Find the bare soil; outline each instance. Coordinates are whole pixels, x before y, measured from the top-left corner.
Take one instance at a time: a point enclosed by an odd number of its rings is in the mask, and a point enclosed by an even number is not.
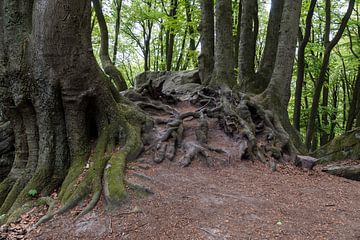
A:
[[[56,218],[28,234],[26,239],[168,239],[360,239],[360,183],[328,175],[315,170],[306,172],[289,166],[281,166],[277,172],[272,172],[262,163],[240,162],[228,167],[207,167],[200,163],[187,168],[180,168],[172,163],[164,163],[159,165],[147,164],[131,164],[133,170],[129,170],[128,178],[151,188],[154,194],[146,197],[138,197],[132,196],[129,202],[116,211],[105,211],[101,203],[93,212],[73,223],[76,210]]]
[[[150,189],[154,193],[146,196],[128,189],[129,195],[128,201],[119,208],[114,210],[106,209],[103,198],[94,210],[82,218],[74,220],[76,216],[86,204],[86,202],[66,214],[57,216],[49,222],[33,230],[28,229],[25,239],[68,239],[191,239],[337,239],[360,239],[360,182],[353,181],[325,174],[316,168],[312,171],[303,170],[288,164],[277,165],[277,171],[273,172],[266,164],[237,159],[237,145],[222,132],[214,121],[210,121],[208,145],[223,149],[228,154],[210,153],[207,161],[196,159],[189,167],[183,168],[179,166],[179,160],[183,154],[179,152],[174,160],[157,164],[153,162],[153,152],[149,151],[137,161],[128,163],[126,178],[128,182],[142,185]],[[31,226],[27,224],[45,213],[47,209],[43,207],[32,210],[13,226]],[[194,138],[197,121],[189,119],[184,123],[186,130],[184,139],[190,140]],[[193,110],[189,105],[177,106],[182,111]],[[26,233],[21,233],[19,239]]]

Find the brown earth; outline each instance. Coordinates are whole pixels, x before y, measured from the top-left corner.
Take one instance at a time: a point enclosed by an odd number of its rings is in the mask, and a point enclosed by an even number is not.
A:
[[[115,211],[108,212],[104,211],[101,203],[93,212],[73,223],[76,210],[56,218],[27,235],[27,239],[165,239],[360,239],[360,183],[324,174],[316,170],[307,172],[288,166],[279,167],[278,172],[272,172],[261,163],[239,162],[232,166],[219,168],[217,167],[209,168],[199,164],[194,164],[188,168],[180,168],[171,163],[165,163],[158,165],[144,165],[132,164],[134,170],[129,170],[128,178],[151,188],[154,194],[150,196],[141,198],[132,198],[130,202]]]
[[[166,161],[160,164],[153,163],[153,151],[148,151],[136,162],[128,163],[126,181],[148,187],[154,194],[145,196],[128,188],[129,196],[127,203],[115,210],[105,210],[104,200],[100,201],[94,210],[82,218],[74,220],[86,203],[63,215],[57,216],[52,220],[36,229],[27,229],[26,239],[67,239],[204,239],[360,239],[360,182],[351,181],[322,173],[319,169],[308,171],[300,169],[288,164],[278,165],[277,171],[272,172],[268,166],[258,161],[246,161],[237,159],[238,146],[218,127],[215,120],[210,120],[208,145],[223,149],[227,154],[210,152],[207,161],[197,159],[187,168],[180,167],[179,163],[184,150],[180,149],[173,162]],[[20,221],[10,227],[25,228],[47,211],[44,206],[25,214]],[[189,119],[183,124],[186,128],[184,139],[190,141],[194,139],[197,120]],[[179,105],[177,110],[185,111],[194,110],[190,105]],[[15,239],[15,235],[1,233],[4,238]],[[20,229],[19,240],[26,233]],[[161,113],[158,117],[164,117]]]

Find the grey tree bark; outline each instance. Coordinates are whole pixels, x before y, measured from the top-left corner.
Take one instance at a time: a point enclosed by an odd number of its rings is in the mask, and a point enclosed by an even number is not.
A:
[[[0,184],[0,208],[1,222],[12,220],[17,211],[29,198],[28,192],[33,189],[45,195],[61,185],[60,197],[64,206],[56,213],[60,213],[74,206],[88,195],[93,195],[92,203],[96,203],[100,196],[103,188],[107,189],[104,196],[108,203],[114,205],[120,202],[125,194],[122,173],[127,156],[137,154],[141,148],[140,128],[142,116],[117,92],[98,66],[93,54],[90,34],[91,6],[89,0],[37,0],[31,1],[5,0],[0,3],[0,108],[11,122],[15,138],[15,159],[10,173]],[[90,146],[96,140],[96,148],[91,159],[91,167],[82,180],[80,184],[76,183],[91,153]],[[119,153],[112,153],[116,142],[114,136],[109,132],[123,133],[125,145]],[[110,168],[105,169],[106,164],[111,164]],[[116,179],[116,186],[110,183]],[[90,206],[85,209],[89,211],[94,206]]]
[[[258,29],[258,25],[256,23],[258,11],[257,1],[251,0],[243,0],[242,3],[241,21],[239,50],[238,71],[238,81],[240,85],[240,89],[245,92],[249,92],[254,87],[255,67],[255,61],[256,45]]]
[[[234,59],[233,57],[234,53],[232,33],[232,0],[225,0],[221,1],[216,1],[216,30],[215,53],[215,58],[214,69],[210,83],[210,86],[217,88],[221,88],[225,87],[230,89],[236,85],[236,81],[234,75]]]
[[[214,42],[215,44],[214,35],[214,4],[213,0],[201,0],[201,22],[199,27],[199,31],[201,34],[201,52],[199,56],[199,73],[201,81],[203,85],[207,85],[210,81],[212,74],[214,66]]]
[[[282,16],[284,4],[284,0],[271,0],[271,7],[269,15],[269,19],[267,27],[267,32],[264,51],[261,60],[259,68],[255,75],[255,81],[251,90],[255,93],[260,93],[265,90],[269,83],[271,78],[272,73],[274,69],[277,53],[278,44],[279,40],[279,35]]]
[[[284,9],[282,17],[280,31],[278,48],[277,49],[277,55],[274,68],[269,85],[263,93],[257,96],[257,99],[265,105],[267,109],[272,110],[276,116],[278,116],[284,128],[288,132],[297,148],[303,151],[303,149],[300,137],[297,131],[292,126],[289,120],[287,108],[290,97],[290,85],[291,81],[296,47],[298,29],[301,9],[301,0],[285,0],[284,5]]]

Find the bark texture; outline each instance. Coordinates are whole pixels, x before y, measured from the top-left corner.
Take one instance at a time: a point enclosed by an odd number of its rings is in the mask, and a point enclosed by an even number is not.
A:
[[[38,0],[25,2],[18,0],[6,0],[0,2],[0,92],[0,108],[11,122],[15,138],[15,158],[11,171],[0,184],[0,208],[1,222],[13,219],[22,205],[29,200],[29,191],[33,190],[46,195],[61,185],[60,198],[64,205],[56,213],[61,213],[74,206],[89,195],[93,196],[91,203],[85,208],[84,213],[90,210],[97,201],[103,188],[107,202],[111,205],[117,205],[126,196],[123,186],[122,171],[126,158],[137,155],[142,146],[140,134],[143,115],[136,111],[134,106],[120,96],[98,66],[92,51],[90,31],[91,11],[90,1],[82,0],[60,1]],[[112,154],[119,142],[123,143],[118,152]],[[55,213],[49,213],[42,221],[50,219]],[[77,181],[80,174],[82,178],[81,184]],[[92,142],[97,146],[91,151]],[[87,162],[91,168],[85,168]]]
[[[261,94],[256,97],[262,102],[266,108],[272,110],[275,115],[279,117],[282,124],[291,137],[294,142],[294,146],[299,150],[303,150],[301,140],[298,133],[291,125],[289,120],[287,108],[290,96],[290,86],[294,61],[297,37],[301,6],[301,0],[285,0],[281,24],[278,48],[277,51],[277,56],[271,80],[266,90]]]
[[[234,87],[236,85],[236,81],[234,75],[234,58],[233,60],[234,53],[232,31],[232,0],[225,0],[221,1],[216,1],[216,30],[215,53],[215,61],[213,74],[210,82],[210,86],[217,88],[223,87],[230,88]]]
[[[251,0],[243,0],[242,3],[241,21],[239,51],[238,81],[243,92],[249,92],[254,87],[255,67],[255,59],[256,45],[258,29],[257,18],[258,20],[257,1]]]
[[[199,70],[201,82],[205,85],[209,83],[211,78],[214,66],[214,42],[215,44],[214,35],[214,4],[213,0],[201,0],[201,22],[199,27],[199,31],[201,34],[201,52],[199,56]]]

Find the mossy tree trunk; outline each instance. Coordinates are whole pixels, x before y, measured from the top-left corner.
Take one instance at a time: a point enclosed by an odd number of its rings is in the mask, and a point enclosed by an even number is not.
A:
[[[145,117],[128,102],[120,96],[98,66],[93,54],[90,35],[91,7],[89,0],[36,0],[32,1],[10,0],[2,0],[0,6],[0,107],[12,124],[15,137],[15,158],[13,166],[7,177],[0,185],[0,215],[7,214],[5,220],[29,199],[29,191],[33,189],[40,193],[46,194],[61,186],[60,197],[64,205],[58,212],[66,210],[88,195],[93,195],[93,203],[97,201],[103,186],[106,190],[106,198],[110,204],[118,204],[125,195],[121,177],[121,170],[127,157],[136,155],[142,147],[140,136],[141,124]],[[118,154],[112,154],[118,142],[124,143]],[[84,180],[77,185],[78,177],[83,173]],[[95,151],[91,152],[91,144],[96,143]],[[119,180],[118,185],[111,184],[114,179]],[[106,178],[104,186],[101,181],[105,174]],[[87,162],[90,166],[89,170],[84,168]],[[117,137],[124,136],[124,140]]]

